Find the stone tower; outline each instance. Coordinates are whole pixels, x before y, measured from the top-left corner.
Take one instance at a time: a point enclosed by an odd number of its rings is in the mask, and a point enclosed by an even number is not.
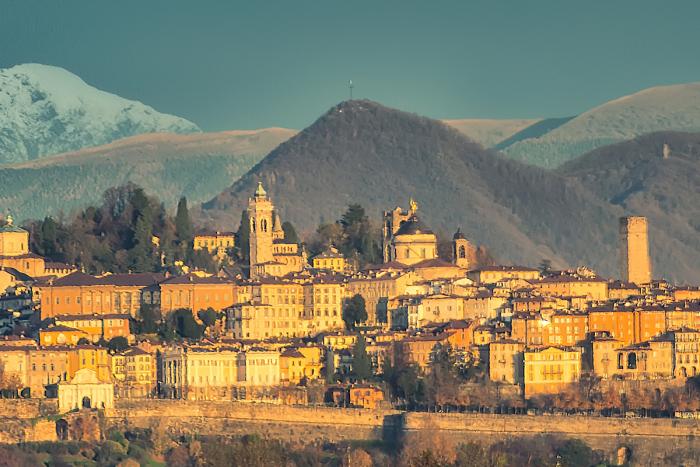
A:
[[[249,198],[248,210],[248,214],[250,225],[249,253],[251,270],[254,265],[274,261],[273,248],[273,214],[274,208],[272,203],[263,187],[260,181],[253,197]]]
[[[638,285],[651,283],[652,273],[650,256],[649,252],[647,218],[645,217],[624,217],[620,219],[620,249],[621,269],[622,279],[626,281],[634,283]]]
[[[391,245],[393,237],[402,225],[405,222],[415,215],[418,208],[417,203],[411,198],[409,201],[409,210],[403,210],[400,206],[391,211],[384,211],[383,216],[384,220],[383,225],[382,247],[383,253],[383,258],[384,262],[390,262],[392,256],[391,249]]]
[[[459,228],[453,237],[453,263],[459,267],[466,269],[471,269],[473,265],[472,260],[475,254],[474,248],[470,241],[467,239]]]

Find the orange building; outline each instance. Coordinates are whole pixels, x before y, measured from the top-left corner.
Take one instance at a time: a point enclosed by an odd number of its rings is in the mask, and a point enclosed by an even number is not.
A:
[[[371,385],[358,384],[350,387],[349,392],[349,399],[352,406],[365,408],[366,409],[376,409],[384,399],[384,394],[383,390],[375,386]]]
[[[431,360],[432,354],[437,344],[446,345],[448,336],[444,333],[436,335],[418,336],[407,338],[399,342],[400,355],[398,356],[406,363],[411,363],[416,364],[423,369],[427,368]]]
[[[649,340],[667,331],[666,322],[666,313],[661,307],[651,307],[643,308],[612,306],[590,308],[589,313],[588,327],[591,332],[608,331],[613,338],[621,341],[625,346]]]
[[[164,279],[163,275],[152,273],[128,274],[111,274],[100,276],[92,276],[80,272],[76,272],[58,279],[52,279],[38,287],[41,306],[42,320],[59,315],[90,315],[117,314],[126,313],[136,318],[142,303],[153,304],[158,304],[160,296],[157,285]]]
[[[549,318],[549,324],[544,327],[543,332],[543,337],[544,345],[567,346],[573,346],[580,345],[586,339],[588,331],[588,313],[582,312],[573,312],[559,311],[553,313]]]
[[[192,274],[168,278],[160,283],[161,310],[164,315],[177,309],[186,308],[196,312],[210,308],[220,312],[236,303],[236,286],[233,281],[215,276],[207,277],[202,277]]]
[[[104,315],[60,315],[55,317],[55,324],[62,325],[81,330],[88,334],[90,341],[96,343],[101,339],[108,341],[115,337],[120,336],[132,341],[133,337],[130,331],[130,315],[126,314],[108,314]]]

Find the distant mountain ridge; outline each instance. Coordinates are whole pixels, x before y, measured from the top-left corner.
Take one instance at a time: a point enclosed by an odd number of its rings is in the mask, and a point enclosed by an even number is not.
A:
[[[493,147],[535,125],[542,121],[539,119],[475,119],[448,119],[442,120],[442,122],[456,129],[469,138],[487,148]]]
[[[591,109],[540,135],[522,139],[502,148],[503,152],[511,158],[543,167],[556,167],[581,155],[600,147],[634,138],[644,134],[660,131],[676,131],[695,132],[700,131],[700,82],[692,83],[652,87],[633,94],[612,100]]]
[[[197,125],[182,118],[158,112],[152,108],[137,101],[129,100],[94,88],[75,75],[62,68],[37,64],[24,64],[0,70],[0,164],[32,160],[49,155],[100,145],[122,138],[144,133],[162,132],[177,133],[191,133],[201,131]]]
[[[106,145],[47,157],[37,160],[0,167],[0,203],[10,208],[17,219],[42,218],[47,215],[57,216],[61,212],[67,213],[99,202],[103,192],[108,188],[131,181],[144,187],[149,193],[157,196],[168,206],[174,206],[180,196],[186,196],[193,204],[209,199],[247,171],[279,144],[295,134],[294,130],[270,128],[268,129],[180,135],[169,133],[138,135],[113,142]]]

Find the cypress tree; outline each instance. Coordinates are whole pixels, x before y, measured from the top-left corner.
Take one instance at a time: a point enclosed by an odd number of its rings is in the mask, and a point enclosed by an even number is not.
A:
[[[193,239],[193,225],[189,214],[186,197],[181,197],[177,206],[177,211],[175,219],[176,236],[181,245],[189,245]]]

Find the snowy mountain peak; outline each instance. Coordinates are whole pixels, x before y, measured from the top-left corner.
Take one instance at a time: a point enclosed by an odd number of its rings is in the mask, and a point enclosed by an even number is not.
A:
[[[505,153],[514,158],[545,167],[555,167],[582,154],[603,146],[631,139],[644,134],[661,131],[676,131],[695,132],[700,131],[700,83],[691,83],[657,86],[611,100],[593,108],[583,113],[539,137],[521,140],[505,148]]]
[[[140,102],[126,99],[90,86],[79,77],[60,67],[37,64],[24,64],[0,70],[0,163],[17,162],[35,159],[48,155],[104,144],[124,137],[154,132],[189,133],[201,131],[195,124],[179,117],[161,113]]]

